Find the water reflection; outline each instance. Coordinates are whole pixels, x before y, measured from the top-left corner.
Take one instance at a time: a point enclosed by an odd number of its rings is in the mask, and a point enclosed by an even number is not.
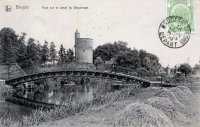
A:
[[[79,80],[80,82],[73,81],[65,82],[59,82],[59,80],[51,79],[52,80],[48,81],[37,83],[39,82],[33,83],[29,83],[30,86],[30,84],[34,85],[32,87],[28,87],[24,89],[24,85],[22,85],[22,87],[17,89],[13,91],[13,94],[36,101],[54,104],[61,105],[63,105],[69,103],[74,103],[78,102],[89,101],[96,97],[99,94],[104,94],[111,91],[115,91],[114,90],[112,86],[113,82],[111,81],[100,79],[95,79]],[[4,102],[5,98],[1,98],[0,101],[0,117],[3,117],[6,113],[7,117],[12,117],[19,120],[25,115],[29,115],[31,114],[33,110],[29,107],[21,106],[7,102]]]
[[[11,118],[17,120],[21,120],[22,116],[27,116],[31,114],[32,113],[32,109],[27,107],[21,106],[8,102],[5,101],[5,97],[3,96],[1,96],[0,99],[0,118],[4,117],[5,118]]]
[[[33,100],[37,101],[42,102],[60,105],[63,105],[70,102],[71,103],[81,102],[86,101],[90,101],[98,94],[103,94],[111,91],[112,89],[111,84],[105,80],[98,79],[94,80],[87,80],[83,82],[82,81],[78,83],[76,82],[72,82],[72,81],[59,84],[57,82],[49,83],[48,81],[49,85],[48,88],[44,89],[42,86],[46,85],[44,83],[36,86],[35,85],[34,89],[20,89],[16,90],[14,94]]]

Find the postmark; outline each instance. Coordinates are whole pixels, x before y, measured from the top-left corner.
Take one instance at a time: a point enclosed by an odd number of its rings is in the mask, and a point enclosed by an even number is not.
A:
[[[182,17],[190,24],[191,30],[191,31],[195,31],[194,22],[194,9],[193,0],[168,0],[168,7],[167,5],[168,10],[167,13],[168,11],[168,16],[178,16]]]
[[[189,41],[191,32],[191,28],[187,21],[183,18],[178,16],[170,16],[168,17],[162,21],[158,29],[158,34],[161,42],[166,46],[170,48],[180,48],[182,47]]]

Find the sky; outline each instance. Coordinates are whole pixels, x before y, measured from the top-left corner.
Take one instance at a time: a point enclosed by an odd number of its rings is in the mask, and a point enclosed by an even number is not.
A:
[[[163,45],[160,40],[158,34],[158,29],[160,24],[167,16],[167,0],[55,0],[57,1],[49,0],[0,0],[0,30],[4,27],[11,27],[19,34],[24,31],[29,36],[43,43],[45,39],[49,42],[55,42],[58,49],[62,43],[65,48],[74,48],[74,34],[77,28],[83,38],[93,38],[93,48],[95,49],[97,46],[102,45],[108,42],[123,41],[127,42],[129,48],[143,49],[158,56],[162,65],[172,67],[178,64],[189,62],[192,66],[199,62],[200,58],[200,0],[194,0],[194,4],[195,28],[195,32],[192,32],[190,39],[186,45],[178,49],[172,49]],[[88,7],[88,9],[55,9],[55,7],[70,7],[68,6]],[[11,12],[5,12],[5,6],[9,4],[12,8]],[[28,6],[28,9],[17,9],[16,6]],[[44,7],[54,7],[54,9],[44,9]]]

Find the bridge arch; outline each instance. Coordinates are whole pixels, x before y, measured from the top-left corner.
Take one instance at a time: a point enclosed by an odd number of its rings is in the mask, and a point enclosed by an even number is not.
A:
[[[23,76],[16,78],[5,81],[6,84],[14,87],[18,86],[20,84],[27,82],[36,81],[42,79],[57,77],[65,77],[72,76],[77,77],[75,76],[82,77],[99,78],[111,79],[112,80],[122,81],[130,83],[134,83],[137,82],[141,84],[142,85],[146,86],[150,86],[150,81],[145,79],[144,79],[134,76],[118,73],[114,73],[99,71],[80,70],[79,70],[75,70],[71,71],[57,71],[47,72],[32,74],[24,76]]]

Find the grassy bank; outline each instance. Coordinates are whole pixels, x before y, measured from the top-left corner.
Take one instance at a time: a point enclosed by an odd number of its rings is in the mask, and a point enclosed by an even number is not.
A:
[[[199,106],[197,102],[197,99],[190,89],[184,86],[180,86],[176,87],[167,89],[165,88],[161,88],[154,96],[147,99],[148,100],[140,101],[136,101],[124,107],[120,114],[116,124],[120,127],[125,127],[129,126],[134,127],[184,127],[199,127],[199,118],[200,116],[198,108]]]
[[[72,116],[76,114],[84,111],[92,107],[108,103],[108,102],[112,102],[124,99],[134,95],[138,93],[139,87],[135,86],[131,86],[133,87],[124,88],[120,90],[113,92],[111,92],[106,94],[102,94],[96,95],[96,96],[92,101],[88,101],[72,103],[67,103],[65,107],[61,107],[50,110],[46,110],[46,111],[39,109],[34,111],[31,115],[27,117],[23,117],[21,121],[16,121],[10,118],[2,117],[0,120],[0,126],[7,127],[24,127],[36,125],[39,125],[40,123],[62,119],[67,117]]]

